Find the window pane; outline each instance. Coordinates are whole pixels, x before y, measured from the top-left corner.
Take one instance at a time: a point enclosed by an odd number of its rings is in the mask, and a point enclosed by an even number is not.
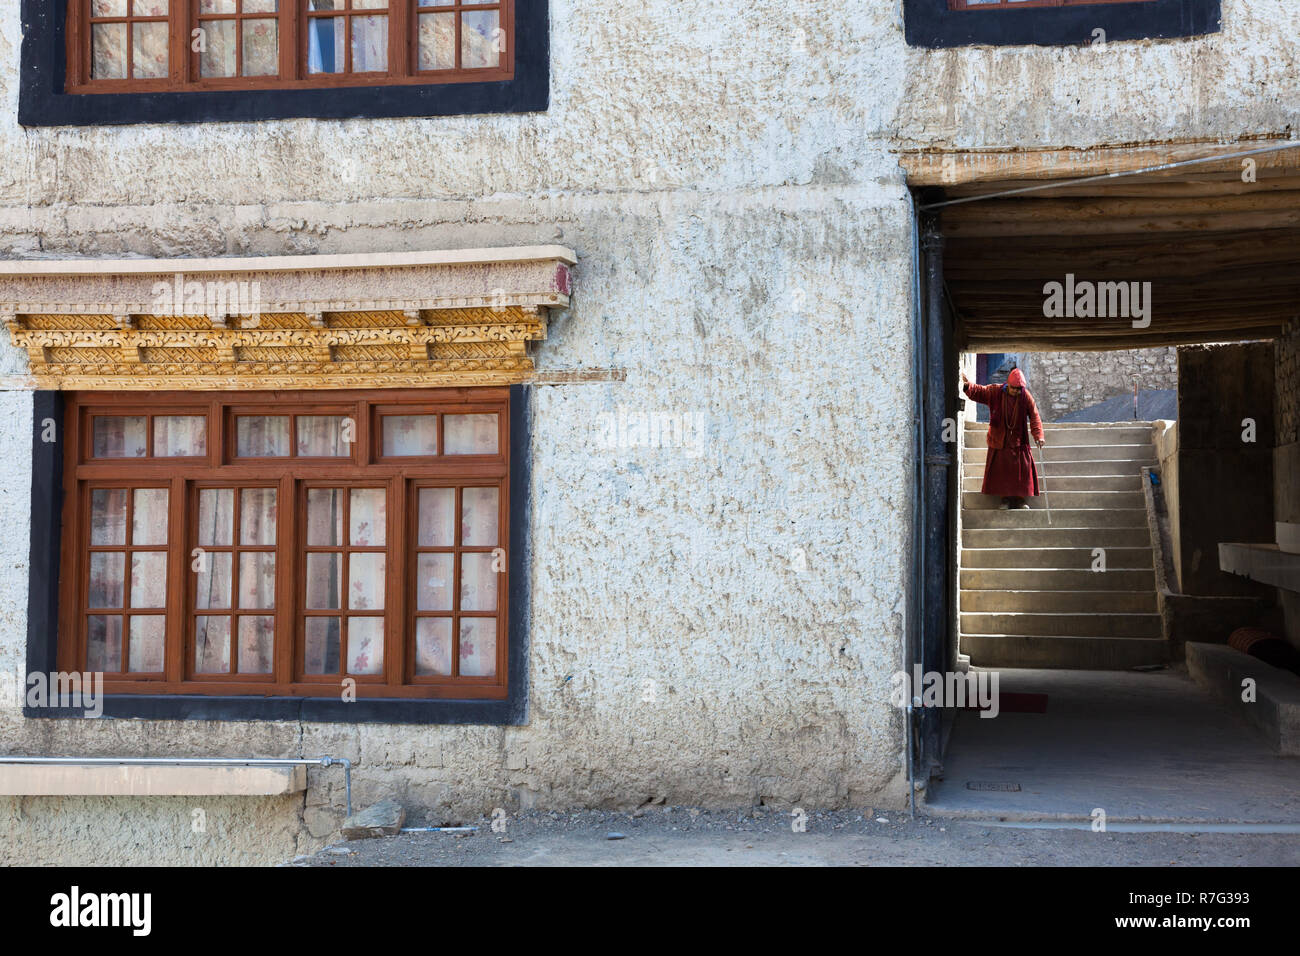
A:
[[[341,556],[336,553],[311,553],[306,556],[306,608],[311,609],[319,609],[332,610],[341,608],[342,576],[342,567]]]
[[[137,78],[164,78],[168,76],[168,56],[169,28],[166,22],[133,23],[133,76]]]
[[[198,457],[207,455],[206,436],[206,416],[155,416],[154,421],[154,436],[153,455],[161,457]]]
[[[468,611],[495,611],[497,607],[497,585],[498,573],[492,570],[496,555],[489,553],[463,553],[461,557],[461,574],[460,609]]]
[[[91,0],[91,17],[115,17],[127,15],[127,0]]]
[[[87,619],[87,669],[92,672],[119,672],[121,668],[122,617],[117,616],[92,616]]]
[[[92,53],[91,76],[96,79],[120,79],[126,77],[127,65],[127,28],[125,23],[92,24]]]
[[[239,602],[238,606],[242,609],[265,609],[274,607],[275,583],[275,554],[265,552],[255,552],[240,554]]]
[[[123,607],[124,585],[125,555],[119,552],[92,552],[90,558],[88,608],[119,608]]]
[[[244,76],[259,76],[276,75],[279,71],[278,28],[277,21],[270,19],[243,20],[243,59],[242,72]]]
[[[132,527],[132,545],[166,545],[168,540],[168,520],[169,490],[164,488],[140,488],[134,490],[134,497]]]
[[[383,670],[383,619],[378,617],[351,617],[348,621],[348,661],[347,672],[354,674],[381,674]]]
[[[278,12],[278,4],[277,0],[244,0],[243,9],[243,13],[253,13]]]
[[[419,20],[419,70],[442,70],[455,68],[455,14],[451,13],[421,14]]]
[[[452,610],[452,597],[453,555],[422,553],[417,556],[417,609],[422,611],[431,610]]]
[[[230,617],[196,617],[195,671],[200,674],[219,673],[228,673],[230,669]]]
[[[272,670],[274,627],[274,618],[269,616],[242,616],[239,621],[238,669],[240,673],[251,674],[269,674]]]
[[[269,546],[276,544],[277,500],[277,490],[273,488],[250,488],[241,490],[240,541],[241,545],[260,546]]]
[[[350,541],[352,545],[376,547],[385,545],[386,529],[386,493],[384,489],[352,489],[350,509]]]
[[[387,70],[388,27],[388,17],[382,16],[352,17],[352,72],[382,72]]]
[[[133,5],[133,13],[137,16],[167,16],[169,4],[167,0],[134,0]]]
[[[498,539],[498,488],[465,488],[462,493],[462,513],[461,544],[468,546],[496,546]]]
[[[349,563],[349,608],[355,610],[375,610],[384,608],[385,594],[384,590],[386,558],[384,553],[351,553]]]
[[[235,75],[237,50],[236,43],[236,20],[206,20],[201,22],[205,47],[200,53],[200,76],[205,77],[229,77]]]
[[[127,489],[113,489],[93,489],[91,495],[91,533],[90,542],[92,546],[125,545]]]
[[[308,5],[308,9],[314,11],[322,11],[341,10],[346,8],[346,0],[309,0]]]
[[[222,488],[220,489],[201,489],[199,493],[199,525],[197,538],[199,546],[230,546],[233,539],[233,521],[234,489]]]
[[[416,624],[416,654],[415,673],[419,675],[437,675],[446,676],[451,674],[452,642],[451,637],[452,623],[450,618],[419,618]]]
[[[237,416],[236,427],[236,455],[242,457],[287,457],[289,453],[289,416]]]
[[[343,72],[345,65],[345,45],[346,38],[344,17],[321,17],[308,19],[308,69],[311,74]],[[311,9],[333,9],[317,5],[321,3],[329,3],[333,0],[312,0]]]
[[[167,552],[159,551],[135,552],[132,555],[130,605],[134,608],[162,608],[166,606]]]
[[[498,426],[496,414],[475,414],[471,415],[447,415],[444,419],[444,439],[446,447],[445,452],[450,455],[465,454],[496,454],[498,450]]]
[[[460,640],[459,673],[464,676],[494,676],[496,672],[496,618],[462,618],[460,622]]]
[[[128,651],[129,663],[128,670],[133,672],[154,673],[163,671],[163,656],[165,625],[165,618],[159,614],[148,616],[133,616],[130,620]]]
[[[383,455],[388,456],[430,456],[437,454],[437,417],[433,415],[395,415],[383,417]]]
[[[226,609],[231,607],[232,581],[232,555],[228,552],[207,553],[200,558],[200,569],[197,573],[196,607],[202,609],[215,608]]]
[[[353,9],[386,9],[390,0],[353,0],[352,5]],[[446,2],[446,0],[439,0],[439,2]]]
[[[296,421],[297,435],[297,455],[307,457],[347,457],[351,455],[350,443],[345,438],[344,423],[349,420],[343,416],[299,416]]]
[[[145,416],[95,416],[92,428],[92,457],[101,458],[145,457],[148,455],[146,439],[147,431]]]
[[[308,617],[305,626],[305,657],[304,668],[306,674],[333,674],[339,672],[339,654],[340,622],[338,618]]]
[[[498,46],[502,40],[497,31],[499,14],[497,10],[463,12],[461,26],[461,68],[484,68],[499,66],[499,57]]]
[[[420,488],[418,496],[418,544],[422,547],[453,547],[455,498],[455,490],[451,488]]]
[[[343,543],[342,528],[343,513],[342,502],[342,489],[314,488],[307,490],[307,546],[339,546]]]
[[[236,0],[200,0],[200,12],[205,14],[212,13],[236,13]]]

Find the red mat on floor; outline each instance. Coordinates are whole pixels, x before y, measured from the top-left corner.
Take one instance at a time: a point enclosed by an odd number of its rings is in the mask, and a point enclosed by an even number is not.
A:
[[[1047,709],[1048,694],[1039,693],[999,692],[998,697],[998,713],[1045,713]],[[984,709],[972,703],[962,709],[968,710],[979,710]]]

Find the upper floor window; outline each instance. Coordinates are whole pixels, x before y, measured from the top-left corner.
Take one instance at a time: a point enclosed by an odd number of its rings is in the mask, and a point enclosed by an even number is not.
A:
[[[514,0],[73,0],[68,7],[68,93],[276,89],[510,80],[514,72],[513,32]]]

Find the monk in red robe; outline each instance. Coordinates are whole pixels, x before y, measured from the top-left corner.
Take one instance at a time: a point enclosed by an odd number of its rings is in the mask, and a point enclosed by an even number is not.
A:
[[[990,423],[986,440],[988,448],[982,494],[1002,496],[1001,510],[1029,508],[1026,498],[1040,494],[1037,472],[1029,442],[1031,435],[1041,450],[1044,445],[1043,429],[1036,403],[1026,387],[1023,373],[1018,369],[1012,369],[1005,385],[980,385],[972,382],[962,373],[963,390],[970,399],[990,407]]]

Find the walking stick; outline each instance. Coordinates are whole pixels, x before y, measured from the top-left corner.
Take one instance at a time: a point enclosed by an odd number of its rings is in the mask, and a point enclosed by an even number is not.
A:
[[[1040,469],[1042,474],[1043,492],[1048,516],[1049,526],[1052,525],[1052,519],[1050,507],[1050,498],[1047,490],[1045,460],[1045,452],[1040,446],[1039,450],[1040,454]]]

